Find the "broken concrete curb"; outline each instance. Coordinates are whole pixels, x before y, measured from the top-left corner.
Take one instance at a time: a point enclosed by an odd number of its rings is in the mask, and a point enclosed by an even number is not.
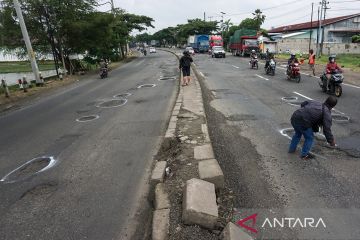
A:
[[[214,184],[216,189],[219,189],[224,188],[224,175],[222,170],[219,164],[216,159],[211,159],[207,160],[204,160],[199,162],[198,168],[200,179],[210,182]]]
[[[182,219],[185,224],[195,224],[209,229],[213,229],[217,221],[218,217],[218,208],[216,203],[215,186],[214,184],[198,179],[193,178],[193,179],[187,181],[186,184],[183,195],[183,206]]]
[[[212,146],[210,145],[212,144],[207,144],[200,146],[196,146],[194,149],[194,158],[197,160],[213,159],[215,158]]]
[[[230,222],[229,222],[224,229],[221,235],[221,238],[219,239],[226,240],[253,240],[253,238],[237,226],[234,223]]]

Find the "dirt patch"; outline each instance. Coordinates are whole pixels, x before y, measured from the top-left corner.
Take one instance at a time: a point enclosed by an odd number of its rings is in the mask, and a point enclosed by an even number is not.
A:
[[[49,182],[51,183],[45,183],[37,185],[34,187],[28,190],[21,195],[20,199],[23,199],[27,197],[42,196],[50,195],[56,191],[57,189],[58,184],[54,182]]]

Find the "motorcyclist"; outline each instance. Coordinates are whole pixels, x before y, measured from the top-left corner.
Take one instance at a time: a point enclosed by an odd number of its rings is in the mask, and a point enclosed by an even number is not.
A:
[[[146,48],[144,48],[143,51],[143,52],[146,57],[147,52]]]
[[[275,62],[274,55],[274,54],[268,51],[268,50],[267,48],[266,57],[265,69],[268,67],[271,60],[272,58]]]
[[[298,59],[297,59],[295,54],[293,53],[291,53],[290,58],[288,60],[288,70],[287,68],[288,76],[291,70],[291,68],[295,63],[299,63]]]
[[[251,60],[255,59],[257,56],[256,51],[254,49],[251,51],[250,58],[251,56]]]
[[[328,88],[330,81],[332,73],[333,74],[339,72],[340,72],[341,74],[342,70],[337,64],[335,60],[335,56],[330,56],[329,59],[329,61],[326,67],[326,75],[327,81],[326,85]]]

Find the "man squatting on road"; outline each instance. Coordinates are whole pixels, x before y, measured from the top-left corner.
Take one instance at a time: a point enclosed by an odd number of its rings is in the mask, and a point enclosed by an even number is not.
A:
[[[318,132],[320,126],[322,126],[324,134],[328,143],[332,146],[335,146],[335,141],[331,129],[332,122],[331,109],[337,104],[337,100],[334,96],[329,96],[323,104],[319,102],[315,101],[306,101],[301,104],[301,108],[294,112],[291,118],[291,123],[295,131],[295,133],[291,141],[289,148],[289,153],[294,153],[300,140],[303,134],[305,140],[302,149],[301,154],[301,158],[305,160],[310,159],[315,157],[310,153],[313,142],[314,136],[314,132]]]
[[[184,51],[182,56],[179,61],[179,69],[181,69],[183,73],[182,86],[185,86],[189,84],[191,79],[190,76],[190,70],[191,64],[193,61],[192,57],[191,57],[189,52],[188,51]]]

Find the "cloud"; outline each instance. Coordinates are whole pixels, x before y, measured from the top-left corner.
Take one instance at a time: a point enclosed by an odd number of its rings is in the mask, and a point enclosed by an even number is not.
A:
[[[298,1],[286,0],[281,1],[275,0],[253,0],[249,1],[229,0],[201,0],[197,1],[191,0],[156,0],[152,1],[146,0],[114,0],[115,7],[120,7],[131,13],[152,17],[155,21],[154,23],[155,29],[149,28],[148,33],[153,33],[164,28],[186,23],[187,19],[204,18],[205,11],[207,21],[211,19],[221,21],[221,11],[226,13],[223,20],[231,19],[234,24],[238,24],[247,17],[252,17],[252,13],[255,9],[260,8],[266,16],[266,20],[262,27],[267,29],[278,26],[310,21],[311,13],[311,3],[314,2],[314,12],[313,19],[316,20],[317,16],[318,1],[310,0],[296,0]],[[360,12],[359,2],[344,1],[339,0],[329,5],[331,8],[327,13],[327,17],[333,17],[352,14]]]

